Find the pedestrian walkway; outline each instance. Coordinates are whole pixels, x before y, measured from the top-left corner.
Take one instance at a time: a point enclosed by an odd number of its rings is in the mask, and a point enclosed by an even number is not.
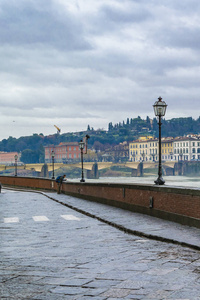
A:
[[[99,203],[62,194],[59,194],[51,192],[39,192],[60,203],[76,210],[87,215],[98,219],[127,233],[131,233],[136,235],[145,237],[166,242],[169,242],[186,246],[191,247],[195,249],[200,250],[200,229],[157,218],[150,216],[125,210]]]
[[[166,223],[171,234],[174,234],[174,223],[164,221],[112,207],[79,199],[61,194],[41,192],[12,192],[3,190],[0,199],[1,210],[0,217],[1,253],[0,270],[0,299],[7,299],[60,300],[67,299],[80,300],[92,298],[96,300],[132,299],[159,300],[166,299],[199,300],[200,278],[199,268],[200,264],[200,251],[169,243],[165,243],[155,240],[160,238],[155,234],[150,239],[142,237],[146,232],[136,232],[140,236],[125,234],[121,230],[126,232],[135,233],[134,228],[146,231],[148,236],[157,229],[159,231]],[[195,228],[190,228],[193,236]],[[153,220],[159,222],[153,224]],[[179,226],[184,230],[185,226]]]
[[[132,212],[128,211],[118,208],[102,204],[73,197],[61,194],[61,195],[54,193],[44,193],[49,197],[53,198],[63,204],[68,205],[76,209],[81,210],[92,216],[103,220],[107,223],[127,232],[139,235],[158,240],[180,244],[194,248],[200,250],[200,229],[193,227],[183,225],[173,222],[157,218],[142,214]]]

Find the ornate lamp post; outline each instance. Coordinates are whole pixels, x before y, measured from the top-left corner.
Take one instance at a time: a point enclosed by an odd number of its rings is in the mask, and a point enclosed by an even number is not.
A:
[[[155,184],[162,185],[165,183],[164,179],[162,177],[162,170],[161,153],[161,128],[162,122],[161,124],[161,119],[165,114],[167,106],[167,105],[164,101],[163,102],[161,96],[160,98],[159,96],[158,101],[155,102],[153,106],[154,108],[155,116],[158,116],[159,134],[159,162],[158,173],[158,177],[156,181],[155,180]]]
[[[14,156],[15,160],[15,176],[17,176],[17,165],[18,155],[16,155]]]
[[[82,140],[79,142],[79,147],[81,151],[81,157],[82,171],[82,177],[80,181],[81,182],[85,182],[84,178],[83,167],[83,151],[85,144]]]
[[[52,169],[53,167],[52,179],[55,179],[54,172],[54,166],[55,152],[53,151],[51,152],[52,162]]]

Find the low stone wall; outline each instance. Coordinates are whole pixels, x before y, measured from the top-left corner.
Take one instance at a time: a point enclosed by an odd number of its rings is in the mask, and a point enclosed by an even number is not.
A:
[[[81,198],[99,202],[119,207],[133,211],[177,222],[183,224],[200,228],[200,190],[184,188],[180,188],[161,186],[134,184],[120,184],[98,183],[83,183],[65,182],[62,187],[62,192],[66,194]],[[56,190],[56,185],[55,180],[38,178],[14,177],[1,176],[0,181],[2,185],[6,185],[31,188],[36,189]]]

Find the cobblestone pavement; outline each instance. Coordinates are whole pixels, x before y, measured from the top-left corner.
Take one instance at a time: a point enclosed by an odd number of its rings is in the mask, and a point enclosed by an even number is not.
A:
[[[200,299],[200,251],[195,250],[177,245],[162,242],[127,234],[98,220],[79,213],[49,199],[40,194],[28,192],[13,192],[4,190],[0,196],[0,235],[1,239],[0,248],[0,299],[50,299],[110,299]],[[109,208],[111,215],[113,209]],[[61,195],[60,199],[65,196]]]

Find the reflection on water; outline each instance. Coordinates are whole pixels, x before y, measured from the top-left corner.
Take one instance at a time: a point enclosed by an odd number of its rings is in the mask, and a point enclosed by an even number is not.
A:
[[[154,182],[157,178],[157,176],[150,176],[148,177],[101,177],[98,179],[86,179],[86,182],[99,183],[117,183],[136,184],[134,183],[143,184],[150,184],[155,185]],[[165,184],[165,186],[171,186],[188,187],[200,189],[200,177],[196,177],[176,176],[164,176]],[[81,181],[78,179],[73,179],[68,181],[78,182]]]

